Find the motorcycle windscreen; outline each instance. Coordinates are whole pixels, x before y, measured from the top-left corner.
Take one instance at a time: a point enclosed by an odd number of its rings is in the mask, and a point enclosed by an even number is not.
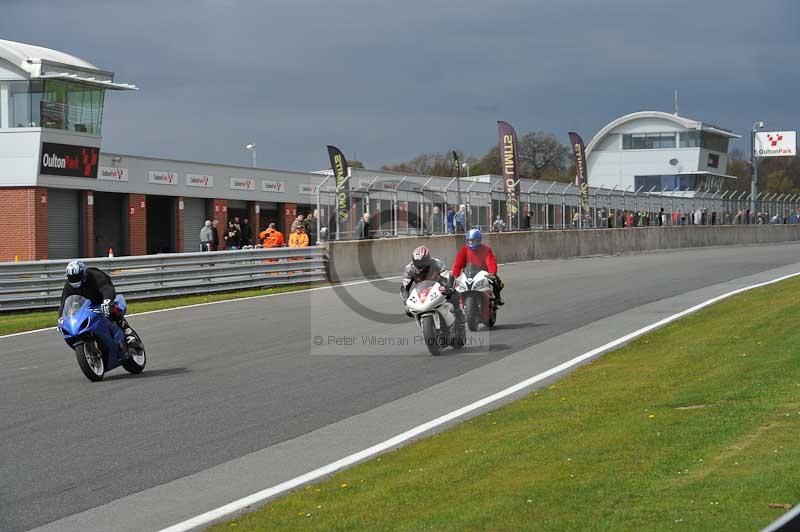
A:
[[[87,299],[79,295],[71,295],[65,300],[64,307],[62,314],[63,317],[68,317],[73,315],[77,313],[84,305],[87,301]]]
[[[469,278],[473,278],[477,276],[482,270],[481,268],[473,264],[467,264],[463,270],[465,275]]]
[[[431,290],[437,284],[433,281],[422,281],[416,285],[416,290],[419,296],[420,302],[424,302],[427,298]]]

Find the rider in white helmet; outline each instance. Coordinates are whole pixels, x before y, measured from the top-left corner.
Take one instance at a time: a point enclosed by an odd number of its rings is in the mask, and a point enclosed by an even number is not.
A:
[[[87,267],[81,260],[74,260],[69,263],[66,269],[67,280],[63,288],[59,310],[59,316],[61,315],[66,298],[72,295],[79,295],[89,300],[95,305],[99,305],[104,315],[114,321],[125,333],[126,341],[129,346],[135,346],[138,341],[128,323],[115,304],[116,291],[110,277],[100,269],[92,267]]]
[[[446,288],[445,295],[453,305],[456,317],[462,325],[466,321],[460,307],[457,294],[453,288],[453,278],[449,275],[445,275],[447,271],[445,264],[440,260],[432,256],[426,246],[419,246],[412,252],[412,262],[405,267],[401,286],[401,295],[404,302],[409,298],[411,288],[414,284],[424,281],[436,281]],[[407,309],[405,314],[410,315]]]

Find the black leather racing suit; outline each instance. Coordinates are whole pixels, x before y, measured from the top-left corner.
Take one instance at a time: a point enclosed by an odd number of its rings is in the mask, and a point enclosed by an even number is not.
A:
[[[432,264],[424,271],[418,273],[412,261],[405,267],[401,284],[401,295],[404,302],[408,299],[412,286],[416,283],[424,281],[436,281],[446,288],[449,292],[448,300],[453,306],[455,315],[460,324],[465,321],[460,305],[459,295],[453,288],[453,279],[451,275],[445,276],[444,274],[447,270],[443,262],[437,258],[432,258]]]
[[[74,288],[66,281],[62,293],[58,316],[62,315],[65,300],[72,295],[79,295],[91,301],[92,305],[101,305],[106,299],[111,304],[112,311],[109,317],[128,335],[130,328],[125,318],[120,313],[113,310],[116,296],[116,291],[110,276],[98,268],[88,267],[80,287]]]

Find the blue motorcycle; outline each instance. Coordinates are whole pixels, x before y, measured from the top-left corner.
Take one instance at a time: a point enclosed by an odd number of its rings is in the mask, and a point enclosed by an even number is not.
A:
[[[129,348],[126,343],[125,334],[119,326],[103,314],[99,305],[92,305],[91,301],[79,295],[71,295],[65,301],[63,310],[58,322],[58,328],[67,344],[75,351],[78,364],[85,376],[92,382],[102,381],[105,373],[121,365],[124,369],[133,374],[141,373],[145,369],[146,355],[143,343],[135,331],[133,333],[137,338],[139,347]],[[123,295],[116,295],[115,303],[123,316],[128,308]]]

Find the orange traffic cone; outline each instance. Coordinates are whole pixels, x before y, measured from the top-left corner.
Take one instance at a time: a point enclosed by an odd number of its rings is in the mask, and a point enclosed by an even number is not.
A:
[[[114,258],[113,248],[109,248],[108,253],[108,257],[110,258]]]

